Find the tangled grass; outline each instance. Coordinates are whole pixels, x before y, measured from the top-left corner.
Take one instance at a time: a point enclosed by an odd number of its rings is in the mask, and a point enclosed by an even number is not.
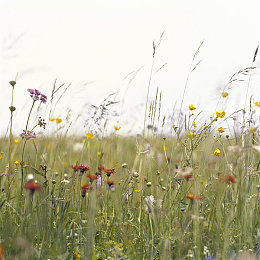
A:
[[[13,96],[16,82],[11,80],[12,91],[10,131],[9,138],[0,138],[0,259],[191,259],[258,259],[260,250],[260,187],[259,183],[260,151],[257,111],[260,102],[250,100],[250,111],[241,110],[227,116],[224,110],[217,110],[207,123],[198,123],[197,105],[190,104],[183,113],[185,117],[171,118],[173,133],[163,136],[156,132],[159,124],[161,96],[157,91],[155,100],[146,109],[145,125],[148,130],[141,135],[123,137],[119,135],[121,126],[115,124],[112,135],[100,137],[96,134],[106,126],[107,119],[103,120],[112,101],[107,100],[104,106],[94,107],[93,115],[86,123],[94,129],[84,137],[72,136],[58,132],[52,136],[38,137],[36,132],[39,127],[45,128],[46,122],[41,118],[31,127],[31,115],[37,104],[44,105],[47,101],[47,97],[37,90],[29,89],[32,105],[28,115],[25,129],[19,137],[13,136],[12,129],[13,114],[15,110]],[[238,113],[243,113],[240,128],[226,129],[223,124],[229,119],[236,121]],[[50,117],[48,124],[57,123],[57,130],[61,124],[72,124],[59,118]],[[248,74],[255,67],[250,67],[232,76],[231,84],[239,73]],[[229,86],[220,93],[220,98],[228,98]],[[102,120],[102,128],[97,124]]]

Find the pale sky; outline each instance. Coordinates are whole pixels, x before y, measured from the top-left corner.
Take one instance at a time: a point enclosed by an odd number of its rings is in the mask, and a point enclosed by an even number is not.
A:
[[[8,82],[18,75],[14,98],[14,104],[17,109],[14,120],[16,134],[24,130],[31,102],[27,88],[37,88],[49,97],[56,78],[57,85],[65,83],[65,87],[72,84],[59,102],[53,116],[65,118],[69,108],[73,119],[80,115],[77,123],[73,124],[72,131],[82,134],[88,131],[82,126],[87,118],[86,103],[97,105],[111,93],[118,92],[115,100],[121,102],[115,107],[120,115],[110,120],[110,129],[115,123],[122,126],[122,133],[132,132],[141,133],[144,119],[144,107],[152,61],[153,41],[158,41],[163,31],[165,32],[161,43],[156,52],[154,69],[152,77],[149,100],[154,99],[157,86],[162,93],[162,116],[173,109],[174,103],[179,109],[185,83],[193,56],[202,41],[204,41],[196,60],[203,60],[192,74],[188,83],[183,106],[186,112],[189,104],[193,103],[202,112],[201,120],[213,113],[219,96],[232,75],[241,69],[251,66],[255,50],[260,43],[259,16],[260,0],[239,1],[182,0],[162,1],[55,1],[8,1],[0,0],[0,40],[1,44],[0,67],[0,102],[2,106],[0,113],[1,118],[0,133],[5,134],[10,116],[11,88]],[[231,88],[228,103],[219,104],[217,109],[224,109],[231,112],[244,107],[248,78]],[[257,89],[260,82],[259,69],[260,59],[258,55],[254,64],[258,68],[252,73],[248,97],[254,93],[254,101],[260,101],[260,93]],[[129,73],[141,68],[129,86],[130,77],[124,79]],[[48,111],[42,110],[39,114],[48,119],[49,115]],[[163,64],[167,64],[162,69],[156,72]],[[49,127],[47,132],[52,132]]]

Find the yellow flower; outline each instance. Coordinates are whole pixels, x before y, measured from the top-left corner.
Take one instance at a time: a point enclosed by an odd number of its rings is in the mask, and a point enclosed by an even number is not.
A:
[[[254,133],[258,130],[256,128],[252,127],[250,127],[249,130],[250,133]]]
[[[216,112],[216,116],[222,118],[225,116],[225,112],[222,110],[218,110],[220,111]]]
[[[260,102],[255,102],[255,106],[256,106],[260,107]]]
[[[1,155],[0,153],[0,159],[4,158],[3,157],[2,153]]]
[[[81,257],[78,252],[75,251],[74,254],[74,256],[78,259],[82,258]]]
[[[193,139],[194,137],[194,133],[193,132],[189,132],[188,135],[189,138]]]
[[[15,144],[19,144],[19,140],[18,139],[14,139],[13,142]]]
[[[51,118],[50,116],[49,121],[51,121],[52,122],[56,120],[55,118]]]
[[[216,156],[219,156],[221,152],[220,151],[217,147],[214,152],[215,157]]]
[[[102,158],[104,154],[103,152],[98,152],[97,155],[99,158]]]
[[[62,122],[62,119],[60,118],[56,118],[56,123],[58,124]]]
[[[87,133],[86,135],[87,139],[92,139],[94,136],[95,135],[91,133]]]
[[[195,129],[197,126],[195,122],[192,123],[192,124]]]
[[[222,95],[223,98],[226,98],[228,95],[228,93],[223,91],[221,95]]]
[[[16,166],[19,166],[19,161],[17,160],[14,162]]]
[[[196,109],[197,108],[192,105],[194,104],[190,104],[189,106],[189,110],[191,110],[191,111]]]
[[[163,147],[164,152],[165,151],[169,150],[168,149],[168,148],[165,144]]]
[[[218,129],[219,133],[222,133],[226,131],[222,128],[224,127],[219,127]]]
[[[115,126],[114,124],[114,129],[117,131],[121,129],[121,126]]]
[[[142,191],[140,190],[135,190],[136,193],[140,193]]]

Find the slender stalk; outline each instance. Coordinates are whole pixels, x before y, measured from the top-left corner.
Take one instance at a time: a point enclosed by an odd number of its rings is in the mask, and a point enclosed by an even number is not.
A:
[[[22,174],[21,179],[22,177],[21,182],[21,194],[23,189],[24,172],[24,157],[25,147],[27,142],[26,135],[24,138],[24,143],[22,151],[21,160],[21,176]],[[27,120],[25,132],[27,132],[28,128],[29,121],[32,111],[33,108],[35,103],[35,100],[34,100],[31,107]]]
[[[11,165],[12,143],[12,136],[13,118],[13,112],[15,111],[15,107],[13,106],[14,92],[14,87],[16,83],[15,81],[11,81],[10,83],[12,87],[12,91],[11,106],[9,108],[11,113],[10,120],[10,127],[9,142],[9,146],[8,163],[8,170],[9,176],[8,174],[7,189],[7,196],[9,199],[9,191],[11,183],[10,181],[10,177],[12,170]]]
[[[10,122],[10,127],[9,142],[9,173],[11,173],[11,159],[12,143],[12,133],[13,117],[13,111],[14,113],[13,106],[13,100],[14,86],[12,86],[12,94],[11,105],[10,109],[11,113]]]
[[[146,103],[145,110],[144,125],[144,135],[145,133],[146,121],[147,107],[149,95],[151,83],[153,71],[155,60],[156,47],[154,43],[153,46],[153,56],[152,65],[151,67],[149,79],[147,92]]]

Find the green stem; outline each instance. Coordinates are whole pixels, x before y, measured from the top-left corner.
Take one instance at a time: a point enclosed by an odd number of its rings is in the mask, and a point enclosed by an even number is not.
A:
[[[12,86],[12,95],[10,111],[11,111],[10,123],[10,127],[9,142],[9,151],[8,160],[9,162],[8,167],[8,171],[9,175],[8,176],[8,180],[7,184],[8,182],[7,195],[8,193],[7,197],[9,197],[10,181],[10,175],[12,170],[11,167],[11,162],[12,146],[12,134],[13,118],[13,100],[14,90],[14,86]]]
[[[21,176],[22,174],[21,178],[22,176],[21,183],[21,195],[22,193],[23,188],[24,172],[24,157],[25,147],[27,142],[26,135],[24,138],[24,143],[22,151],[21,160]],[[27,120],[25,132],[27,133],[28,126],[30,117],[35,103],[35,100],[34,100],[31,107]]]

